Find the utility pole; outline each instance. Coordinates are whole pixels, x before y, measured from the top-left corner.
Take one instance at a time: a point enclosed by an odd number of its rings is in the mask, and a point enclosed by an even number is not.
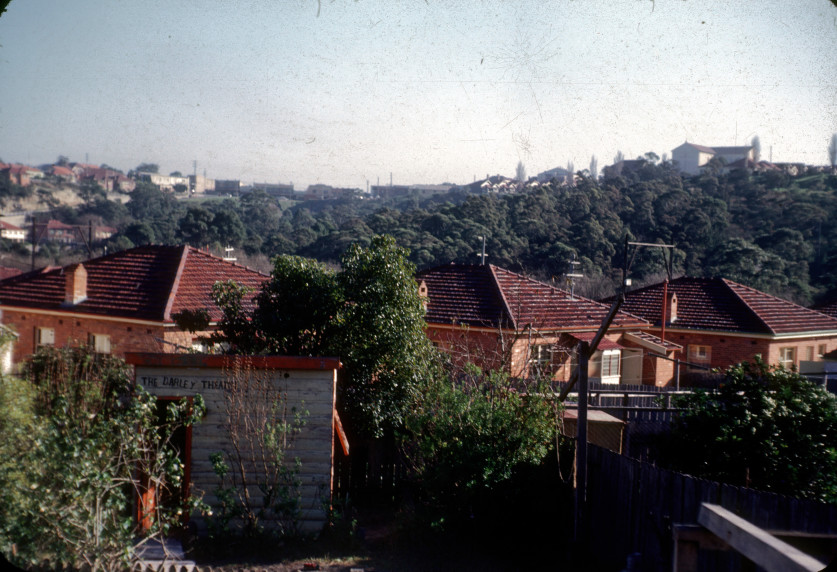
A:
[[[576,260],[575,254],[573,254],[573,259],[568,263],[571,265],[570,272],[564,275],[569,279],[570,287],[571,300],[574,300],[574,284],[575,278],[581,278],[585,275],[575,272],[577,266],[582,264]]]

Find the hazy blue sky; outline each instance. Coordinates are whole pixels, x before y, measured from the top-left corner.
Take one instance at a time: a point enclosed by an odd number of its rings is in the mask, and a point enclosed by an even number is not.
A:
[[[55,161],[59,155],[128,170],[143,162],[159,163],[161,172],[192,172],[193,159],[209,177],[293,183],[298,190],[314,182],[364,188],[367,182],[421,183],[467,183],[491,173],[513,176],[519,160],[530,175],[573,161],[576,169],[586,168],[595,153],[601,169],[621,150],[629,159],[653,150],[660,156],[687,140],[706,145],[744,144],[759,135],[763,157],[825,165],[829,138],[837,129],[837,8],[828,0],[578,0],[490,1],[462,0],[263,0],[214,2],[206,0],[13,0],[0,19],[0,160],[37,164]]]

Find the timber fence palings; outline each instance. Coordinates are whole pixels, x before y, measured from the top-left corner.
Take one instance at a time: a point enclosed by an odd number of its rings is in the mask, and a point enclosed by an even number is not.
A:
[[[795,531],[813,534],[837,534],[837,506],[717,483],[677,473],[626,457],[589,444],[588,491],[587,502],[590,516],[592,553],[605,560],[602,564],[614,566],[624,565],[629,554],[641,553],[643,570],[670,570],[672,565],[673,529],[674,524],[697,524],[698,513],[703,502],[718,504],[756,525],[769,531]],[[705,560],[725,569],[738,569],[736,553],[705,554]]]

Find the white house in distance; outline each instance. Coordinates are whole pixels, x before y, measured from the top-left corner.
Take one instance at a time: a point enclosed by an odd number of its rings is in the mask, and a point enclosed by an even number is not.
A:
[[[754,160],[754,149],[751,145],[747,146],[717,147],[709,147],[687,142],[686,142],[672,150],[672,160],[676,162],[681,172],[691,175],[700,174],[703,167],[714,157],[723,158],[727,165],[740,161],[746,162]]]
[[[17,242],[23,242],[26,238],[26,231],[23,229],[5,221],[0,220],[0,237],[9,240]]]

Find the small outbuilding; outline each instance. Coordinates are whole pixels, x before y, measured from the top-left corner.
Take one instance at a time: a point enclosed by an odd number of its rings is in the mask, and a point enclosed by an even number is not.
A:
[[[288,423],[300,420],[300,430],[288,440],[285,460],[296,472],[298,507],[297,527],[300,532],[308,534],[320,532],[326,522],[326,511],[331,499],[335,434],[339,434],[340,422],[335,410],[336,380],[340,362],[335,357],[236,356],[193,354],[129,353],[125,360],[135,367],[135,383],[162,401],[202,396],[208,410],[202,422],[186,429],[175,442],[185,469],[185,480],[192,492],[202,494],[205,502],[216,511],[220,503],[213,493],[220,485],[219,477],[215,474],[210,456],[218,452],[243,451],[243,463],[253,462],[257,453],[245,446],[245,426],[258,427],[264,420],[260,418],[279,404]],[[200,529],[203,519],[199,513],[190,516]],[[253,483],[249,494],[260,496],[259,488]],[[262,502],[260,497],[252,499],[254,504]],[[239,441],[230,435],[237,430]],[[148,501],[140,498],[138,504]]]

